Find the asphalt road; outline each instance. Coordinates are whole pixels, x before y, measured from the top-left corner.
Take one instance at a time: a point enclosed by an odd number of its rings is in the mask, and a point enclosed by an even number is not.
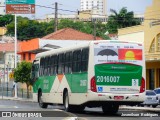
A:
[[[104,115],[101,108],[86,108],[84,112],[82,113],[66,113],[63,108],[63,106],[53,105],[55,106],[49,106],[48,109],[43,109],[39,108],[38,103],[25,101],[21,101],[5,100],[0,100],[0,116],[2,115],[2,112],[11,112],[12,118],[6,118],[3,116],[3,118],[1,117],[0,120],[10,120],[8,119],[15,120],[22,120],[21,116],[25,120],[37,120],[37,118],[29,117],[31,118],[24,118],[33,115],[34,112],[36,117],[37,114],[38,120],[107,120],[122,120],[120,119],[127,120],[136,120],[134,119],[143,120],[159,120],[160,118],[160,111],[158,112],[153,112],[145,110],[136,110],[122,109],[121,108],[117,114],[109,115]],[[18,115],[18,112],[20,116],[19,117],[15,116]],[[7,113],[3,113],[5,115]]]

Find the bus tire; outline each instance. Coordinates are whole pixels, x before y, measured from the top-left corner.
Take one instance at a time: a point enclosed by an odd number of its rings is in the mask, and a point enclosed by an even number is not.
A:
[[[113,114],[117,113],[119,109],[119,105],[115,105],[111,104],[112,105],[107,104],[103,104],[105,105],[102,105],[102,109],[104,114]]]
[[[71,111],[71,105],[69,105],[69,98],[67,90],[64,94],[63,103],[65,111],[67,112]]]
[[[43,108],[47,108],[48,106],[48,104],[43,102],[42,97],[42,92],[39,92],[38,95],[38,102],[40,107]]]
[[[152,105],[153,108],[156,108],[158,106],[156,105]]]

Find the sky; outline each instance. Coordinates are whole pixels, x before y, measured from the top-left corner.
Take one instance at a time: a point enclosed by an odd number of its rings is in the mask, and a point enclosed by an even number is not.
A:
[[[127,10],[130,11],[134,11],[134,13],[139,14],[143,14],[147,6],[150,6],[152,4],[152,0],[107,0],[106,7],[107,5],[107,13],[108,13],[110,9],[116,9],[114,10],[118,11],[123,7],[127,7]],[[36,1],[36,5],[46,6],[47,7],[52,7],[54,8],[55,5],[53,4],[56,2],[58,2],[58,8],[60,9],[74,11],[80,10],[80,0],[34,0]],[[33,17],[37,19],[44,18],[46,14],[50,14],[54,13],[54,9],[48,8],[43,7],[39,7],[37,6],[36,9],[36,13],[34,17],[34,15],[30,15]],[[58,13],[61,14],[74,14],[74,12],[68,12],[60,11],[59,9]]]

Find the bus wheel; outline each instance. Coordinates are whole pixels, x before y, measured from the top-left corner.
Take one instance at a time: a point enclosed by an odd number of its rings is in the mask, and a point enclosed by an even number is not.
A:
[[[153,108],[156,108],[158,106],[156,105],[152,105]]]
[[[43,108],[47,108],[48,106],[48,104],[43,102],[42,97],[42,92],[39,92],[38,95],[38,102],[40,107]]]
[[[64,98],[63,102],[65,111],[70,112],[68,111],[72,111],[71,110],[70,106],[71,107],[69,104],[69,99],[68,92],[65,92],[64,96],[63,100]]]
[[[106,104],[108,105],[105,104],[103,106],[102,104],[102,109],[104,114],[113,114],[117,113],[119,109],[119,105],[110,105]]]

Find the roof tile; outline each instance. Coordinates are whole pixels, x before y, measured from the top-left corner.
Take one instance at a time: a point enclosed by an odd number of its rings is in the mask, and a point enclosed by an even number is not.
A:
[[[52,39],[61,40],[93,40],[94,38],[95,37],[91,34],[84,33],[77,30],[75,30],[71,28],[65,28],[63,29],[62,29],[50,34],[43,37],[42,39],[50,39],[54,40]],[[96,37],[96,40],[101,40],[104,38]]]

